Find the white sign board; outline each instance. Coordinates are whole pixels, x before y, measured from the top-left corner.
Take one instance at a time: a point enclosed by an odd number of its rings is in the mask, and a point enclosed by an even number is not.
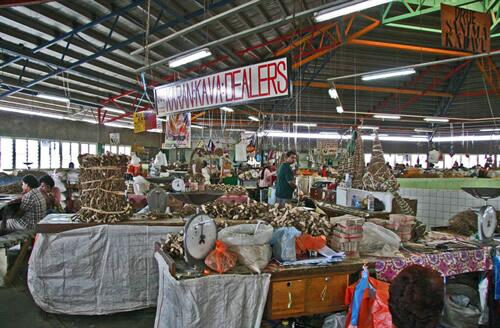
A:
[[[283,57],[264,62],[233,69],[201,77],[160,86],[154,89],[158,116],[163,117],[169,114],[196,110],[206,108],[211,108],[234,103],[241,103],[256,100],[285,96],[289,96],[291,92],[289,77],[289,67],[287,58]]]

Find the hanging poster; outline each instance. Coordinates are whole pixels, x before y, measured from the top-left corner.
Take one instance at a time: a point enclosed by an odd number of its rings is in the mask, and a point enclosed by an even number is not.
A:
[[[191,148],[191,113],[178,113],[176,114],[172,114],[167,117],[166,122],[165,141],[161,148],[167,149],[180,148]]]
[[[254,100],[290,96],[291,92],[289,77],[289,65],[286,56],[259,63],[212,74],[194,79],[181,81],[160,86],[154,89],[156,105],[160,118],[171,113],[191,111],[196,109],[211,108],[228,104],[248,102]]]
[[[139,133],[144,132],[151,129],[155,129],[157,128],[157,124],[156,113],[153,111],[143,111],[141,112],[135,112],[133,117],[134,125],[134,133]]]
[[[110,140],[110,144],[113,145],[119,145],[120,143],[120,133],[111,133],[109,134]]]
[[[447,48],[455,49],[477,53],[490,52],[490,27],[491,23],[489,13],[478,12],[442,4],[441,10],[442,47]]]

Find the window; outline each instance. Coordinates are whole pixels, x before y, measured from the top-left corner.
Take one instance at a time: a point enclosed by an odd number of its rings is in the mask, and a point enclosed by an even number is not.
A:
[[[14,154],[13,139],[9,138],[0,138],[0,170],[9,170],[13,169],[13,156]]]
[[[38,160],[38,140],[15,139],[15,168],[18,169],[29,169],[27,168],[35,169],[39,167]]]
[[[83,154],[88,154],[89,152],[89,144],[81,144],[80,147],[80,153]]]
[[[89,154],[93,154],[93,155],[97,154],[97,145],[95,144],[89,144]]]
[[[366,164],[370,163],[371,157],[373,155],[369,154],[364,154],[364,156],[365,164]]]

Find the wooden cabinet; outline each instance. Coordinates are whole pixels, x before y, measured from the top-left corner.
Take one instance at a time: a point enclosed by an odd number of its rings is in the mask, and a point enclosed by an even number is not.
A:
[[[281,281],[272,283],[270,293],[272,301],[271,304],[272,309],[271,310],[274,315],[287,317],[299,314],[305,311],[304,295],[306,290],[305,280],[301,279],[299,280]]]
[[[288,280],[272,279],[267,304],[266,318],[270,319],[276,319],[324,313],[338,311],[344,309],[344,301],[345,291],[349,282],[349,274],[327,274],[316,276],[292,277]]]

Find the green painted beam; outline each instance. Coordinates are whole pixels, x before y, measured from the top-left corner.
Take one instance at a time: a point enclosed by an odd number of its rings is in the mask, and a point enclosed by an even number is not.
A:
[[[459,6],[463,8],[481,12],[486,12],[489,5],[493,8],[497,5],[495,4],[486,4],[487,0],[446,0],[442,1],[436,0],[399,0],[392,3],[393,4],[398,2],[407,8],[408,13],[390,17],[388,17],[389,13],[387,9],[383,16],[382,24],[387,24],[396,22],[410,18],[422,15],[440,11],[441,4],[447,4],[453,6]],[[409,7],[409,4],[419,5],[416,11]],[[499,0],[492,0],[497,1]]]

